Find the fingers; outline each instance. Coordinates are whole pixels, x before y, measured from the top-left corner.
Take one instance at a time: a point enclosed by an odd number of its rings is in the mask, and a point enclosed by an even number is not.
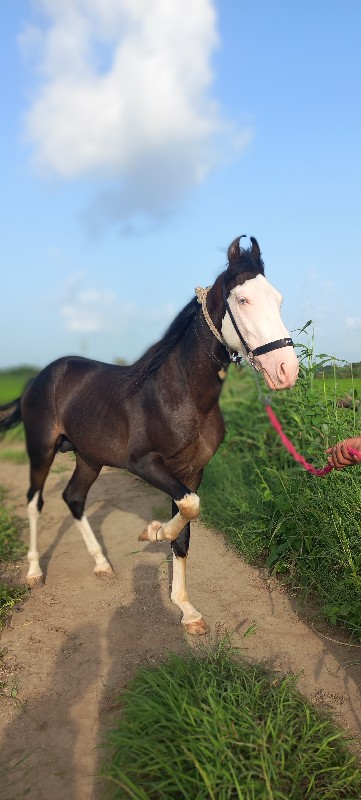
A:
[[[353,456],[349,452],[348,448],[349,442],[345,441],[341,441],[334,446],[326,450],[330,455],[327,461],[336,469],[341,469],[348,466],[358,463],[358,459]]]

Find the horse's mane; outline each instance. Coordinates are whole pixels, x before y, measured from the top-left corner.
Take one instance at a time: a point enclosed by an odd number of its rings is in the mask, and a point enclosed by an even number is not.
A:
[[[179,313],[159,341],[151,346],[133,365],[127,368],[128,396],[135,394],[150,376],[155,373],[164,362],[183,336],[197,313],[197,299],[195,296]]]
[[[127,388],[127,397],[133,396],[144,384],[148,378],[158,370],[184,335],[197,312],[198,306],[197,298],[195,296],[180,312],[171,324],[161,339],[153,345],[131,366],[126,368]],[[258,273],[264,274],[264,265],[261,257],[255,259],[250,250],[239,248],[239,258],[231,258],[227,269],[218,277],[228,283],[242,272],[248,277],[252,277]]]

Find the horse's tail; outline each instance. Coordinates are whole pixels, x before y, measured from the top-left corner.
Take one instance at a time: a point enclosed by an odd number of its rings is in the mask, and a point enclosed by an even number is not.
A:
[[[11,402],[0,407],[0,431],[5,431],[17,425],[22,421],[21,402],[21,396]]]

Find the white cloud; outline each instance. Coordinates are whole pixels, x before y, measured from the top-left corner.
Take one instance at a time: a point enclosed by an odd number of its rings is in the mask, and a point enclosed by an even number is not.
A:
[[[61,297],[60,303],[56,301],[56,306],[62,322],[64,332],[69,334],[98,335],[108,334],[118,342],[127,356],[138,354],[149,346],[151,339],[156,340],[161,336],[177,313],[177,309],[173,304],[164,303],[155,307],[146,303],[143,307],[132,302],[120,302],[115,293],[110,290],[100,286],[89,285],[87,272],[78,272],[70,275],[61,287],[57,291],[57,297]],[[52,298],[51,306],[55,301]]]
[[[361,329],[361,318],[360,316],[356,317],[352,317],[350,316],[345,318],[345,326],[347,330],[357,330]]]
[[[110,292],[106,290],[92,288],[85,290],[79,289],[73,293],[72,299],[65,302],[60,306],[60,314],[63,320],[65,331],[72,333],[99,333],[109,330],[109,315],[114,304],[114,295]]]
[[[218,41],[213,0],[73,0],[36,0],[35,8],[45,17],[24,29],[20,38],[23,51],[37,62],[39,70],[38,86],[25,120],[26,134],[32,144],[35,164],[42,170],[68,179],[91,173],[113,182],[100,201],[103,212],[111,217],[124,218],[139,213],[163,214],[190,188],[199,182],[219,163],[222,153],[243,148],[251,136],[251,131],[236,132],[223,119],[210,90],[212,82],[211,58]]]

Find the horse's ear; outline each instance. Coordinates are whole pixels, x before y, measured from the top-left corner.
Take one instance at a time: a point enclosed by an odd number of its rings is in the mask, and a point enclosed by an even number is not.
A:
[[[261,259],[261,253],[257,240],[253,237],[251,235],[250,239],[252,244],[251,247],[250,254],[256,261],[260,261]]]
[[[236,238],[230,245],[228,249],[228,254],[227,252],[229,266],[232,266],[232,264],[238,263],[240,259],[241,255],[240,246],[240,240],[246,236],[243,235]]]

